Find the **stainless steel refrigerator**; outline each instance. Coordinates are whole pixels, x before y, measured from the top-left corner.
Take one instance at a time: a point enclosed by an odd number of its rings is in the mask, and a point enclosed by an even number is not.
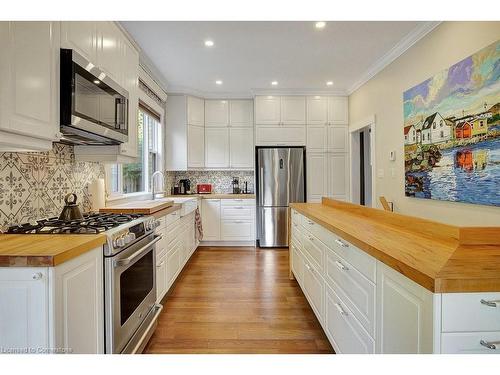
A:
[[[305,147],[256,147],[256,171],[257,215],[257,245],[261,247],[288,247],[288,209],[289,203],[298,202],[305,202],[306,193],[305,172]]]

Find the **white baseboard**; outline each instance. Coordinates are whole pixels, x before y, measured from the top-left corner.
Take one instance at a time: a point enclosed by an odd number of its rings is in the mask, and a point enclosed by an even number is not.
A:
[[[230,247],[255,247],[256,245],[256,241],[201,241],[198,246],[211,246]]]

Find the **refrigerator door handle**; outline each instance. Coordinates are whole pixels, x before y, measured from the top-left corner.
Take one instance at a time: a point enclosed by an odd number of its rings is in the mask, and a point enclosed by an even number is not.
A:
[[[264,168],[260,166],[259,171],[259,183],[258,200],[259,200],[258,204],[259,206],[263,206],[263,172]]]

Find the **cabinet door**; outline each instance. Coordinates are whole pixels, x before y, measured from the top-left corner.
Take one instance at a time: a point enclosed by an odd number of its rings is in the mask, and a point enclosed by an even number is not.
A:
[[[202,199],[202,216],[203,238],[204,241],[220,241],[220,199]]]
[[[308,153],[306,158],[307,164],[306,163],[307,177],[307,201],[310,203],[320,203],[322,197],[328,195],[327,190],[327,155],[323,153],[315,154],[310,154]]]
[[[255,99],[255,123],[261,125],[276,125],[280,124],[281,120],[281,102],[279,96],[257,96]]]
[[[221,222],[221,241],[250,241],[255,240],[254,230],[255,226],[254,220],[225,220]]]
[[[429,291],[392,269],[380,262],[377,262],[377,283],[376,310],[377,322],[376,326],[377,352],[385,354],[396,353],[416,354],[433,352],[433,294]]]
[[[322,125],[311,125],[306,127],[307,137],[307,152],[325,152],[327,149],[327,130],[329,127]]]
[[[324,320],[324,300],[325,284],[318,272],[305,257],[304,260],[303,286],[307,298],[320,323],[323,324]]]
[[[306,144],[306,126],[296,126],[266,125],[262,126],[256,125],[256,145],[277,146],[302,146]]]
[[[2,50],[0,57],[0,128],[20,134],[51,141],[59,141],[59,111],[58,113],[60,31],[58,22],[33,22],[0,22],[0,46]]]
[[[156,269],[156,301],[158,304],[162,300],[166,293],[167,289],[167,254],[166,252],[157,260]]]
[[[230,114],[229,118],[231,127],[248,127],[253,128],[253,100],[230,100],[229,104],[230,110]]]
[[[227,100],[205,100],[205,127],[211,127],[213,126],[218,127],[224,127],[229,125],[229,105]]]
[[[328,122],[331,124],[348,124],[348,97],[329,97],[328,104]]]
[[[61,44],[63,48],[74,49],[92,63],[96,64],[97,44],[96,23],[92,21],[65,21],[61,23]]]
[[[204,118],[204,100],[196,97],[188,96],[187,101],[187,120],[189,125],[204,126],[205,119]]]
[[[306,108],[305,97],[301,96],[282,96],[281,99],[281,123],[285,125],[300,125],[306,123]]]
[[[311,96],[307,98],[307,125],[326,125],[328,122],[328,97],[322,96]]]
[[[229,129],[225,128],[205,128],[205,167],[220,167],[225,168],[229,167]]]
[[[187,125],[188,143],[188,167],[193,168],[204,167],[204,158],[205,150],[204,143],[205,145],[204,134],[204,128],[199,126]]]
[[[98,66],[116,82],[122,86],[123,84],[122,53],[122,33],[112,21],[96,22],[97,28],[98,43],[97,56],[97,60]]]
[[[348,127],[344,125],[335,125],[327,127],[327,152],[337,152],[348,153]]]
[[[180,260],[181,246],[178,240],[174,245],[174,250],[167,254],[167,292],[175,280],[180,270],[181,261]]]
[[[347,154],[328,154],[328,166],[327,164],[328,172],[328,195],[335,199],[339,199],[344,200],[348,199],[349,193],[349,175],[348,158]]]
[[[135,49],[128,41],[124,41],[122,50],[124,74],[124,87],[129,93],[128,126],[129,124],[128,135],[128,142],[121,144],[120,149],[121,154],[136,158],[138,155],[138,142],[137,125],[139,104],[138,95],[139,97],[138,78],[139,54]]]
[[[49,270],[55,286],[54,293],[55,305],[54,309],[55,347],[72,348],[75,353],[84,354],[104,353],[104,339],[103,332],[104,328],[103,261],[103,249],[99,247]]]
[[[7,348],[45,348],[49,346],[49,337],[48,292],[49,288],[48,269],[43,267],[39,268],[4,267],[0,269],[0,347]]]
[[[254,164],[254,153],[253,130],[252,128],[230,128],[230,164],[231,168],[252,168]]]

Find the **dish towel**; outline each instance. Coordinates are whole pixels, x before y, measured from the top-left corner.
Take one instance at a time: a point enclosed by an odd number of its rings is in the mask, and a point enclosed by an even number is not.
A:
[[[203,231],[201,217],[200,213],[199,208],[196,208],[195,213],[195,221],[196,237],[198,241],[201,241],[203,238]]]

